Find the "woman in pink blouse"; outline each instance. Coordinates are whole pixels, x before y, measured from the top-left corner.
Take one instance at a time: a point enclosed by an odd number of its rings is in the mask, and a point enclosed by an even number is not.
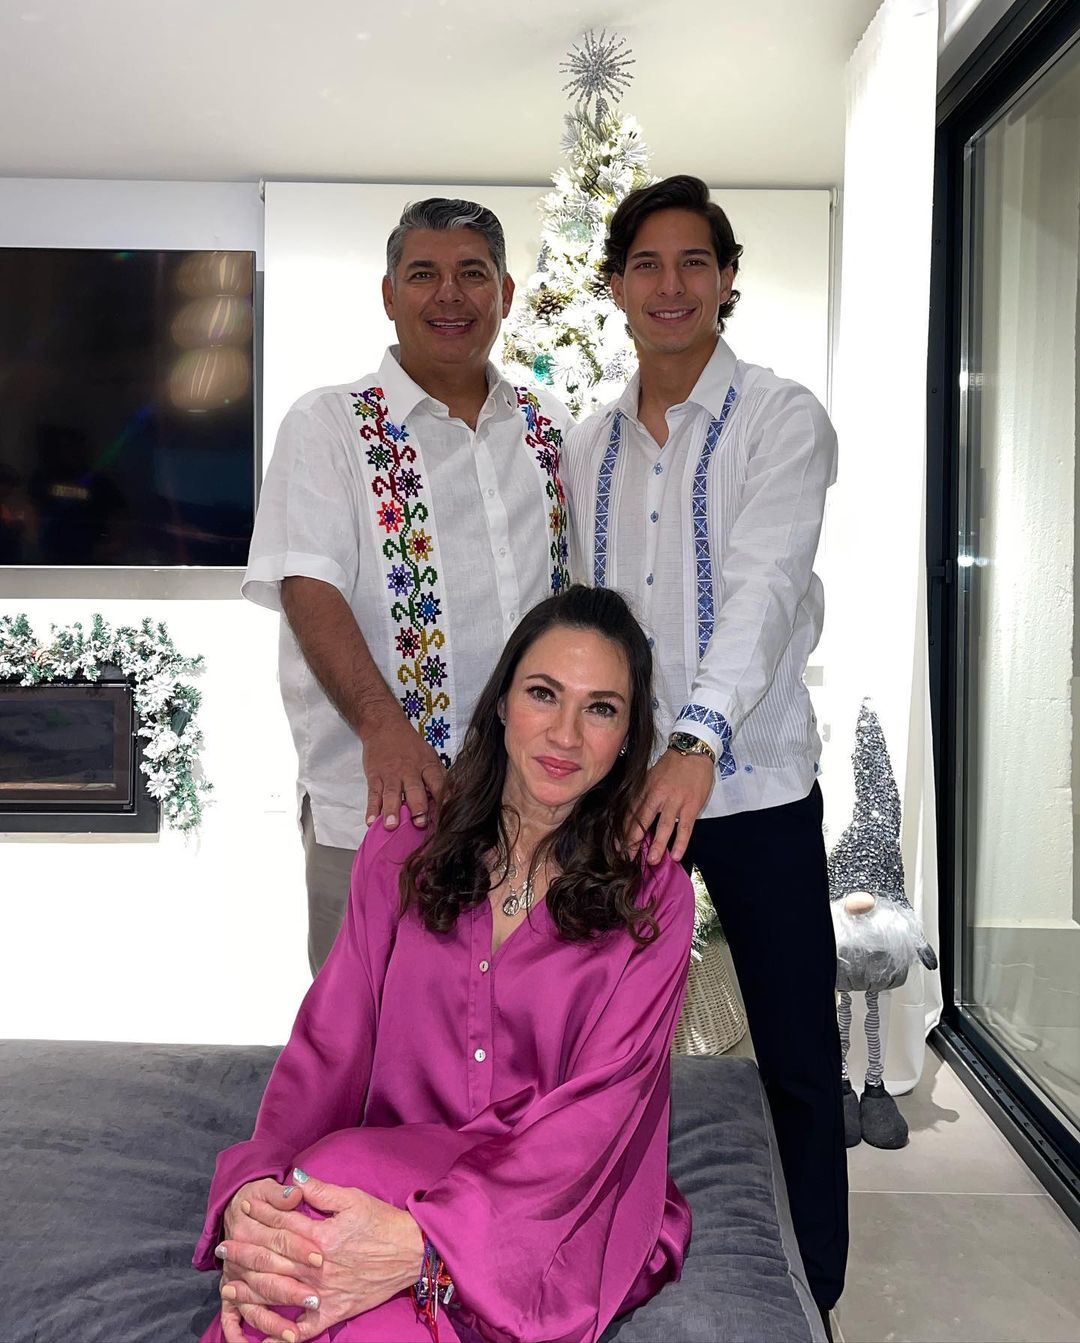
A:
[[[690,1233],[690,1209],[667,1175],[669,1052],[684,992],[694,910],[689,879],[669,857],[651,868],[622,844],[653,750],[651,656],[643,633],[616,592],[575,586],[535,607],[517,626],[477,704],[463,748],[449,774],[434,829],[374,824],[356,856],[347,921],[309,993],[269,1081],[252,1138],[220,1153],[194,1263],[203,1270],[222,1265],[221,1308],[203,1343],[274,1339],[344,1343],[592,1342],[610,1322],[679,1276]]]

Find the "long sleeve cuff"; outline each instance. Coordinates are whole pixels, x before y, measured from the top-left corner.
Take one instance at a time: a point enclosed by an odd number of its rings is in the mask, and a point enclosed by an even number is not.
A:
[[[723,714],[700,703],[690,702],[682,708],[674,726],[674,730],[688,733],[707,743],[715,753],[717,761],[717,773],[720,778],[728,778],[736,772],[736,763],[731,749],[732,729]]]
[[[208,1201],[208,1206],[203,1228],[192,1259],[193,1266],[202,1270],[221,1268],[213,1252],[223,1237],[223,1215],[234,1194],[242,1185],[267,1176],[282,1184],[292,1167],[292,1156],[272,1151],[272,1144],[258,1140],[249,1140],[222,1151],[218,1156]]]

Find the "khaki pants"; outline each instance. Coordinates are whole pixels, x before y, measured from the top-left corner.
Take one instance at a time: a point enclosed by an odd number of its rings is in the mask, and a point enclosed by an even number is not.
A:
[[[308,941],[308,958],[313,977],[323,964],[343,923],[349,895],[351,874],[355,851],[316,843],[309,798],[305,795],[302,805],[301,814],[309,920]]]

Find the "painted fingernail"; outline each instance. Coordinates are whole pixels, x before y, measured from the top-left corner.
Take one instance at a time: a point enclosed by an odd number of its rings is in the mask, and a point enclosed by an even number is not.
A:
[[[291,1184],[282,1187],[281,1194],[283,1198],[288,1198],[294,1190],[295,1186]]]
[[[318,1296],[313,1294],[305,1298],[304,1299],[302,1304],[308,1309],[313,1310],[318,1310],[320,1302]]]
[[[296,1336],[294,1332],[290,1330],[284,1330],[282,1336],[286,1343],[296,1343]]]
[[[214,1251],[215,1256],[221,1260],[225,1260],[227,1257],[227,1250],[225,1244],[219,1244]]]
[[[241,1210],[246,1215],[250,1215],[251,1207],[250,1201],[245,1199],[241,1203]]]
[[[312,1252],[308,1257],[308,1262],[315,1267],[320,1267],[323,1265],[324,1259],[321,1253],[317,1252]]]
[[[303,1184],[309,1181],[309,1174],[299,1168],[293,1168],[292,1177],[296,1184]]]
[[[223,1298],[231,1301],[235,1299],[237,1295],[236,1288],[230,1284],[221,1288],[221,1295]]]

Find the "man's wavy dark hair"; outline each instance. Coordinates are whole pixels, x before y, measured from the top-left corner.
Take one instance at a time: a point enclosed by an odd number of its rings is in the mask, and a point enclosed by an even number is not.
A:
[[[719,269],[731,266],[734,274],[738,273],[743,247],[736,241],[732,227],[724,210],[711,199],[707,185],[699,178],[687,175],[676,175],[630,192],[619,205],[611,219],[604,245],[605,251],[600,270],[608,282],[613,274],[624,274],[629,253],[638,231],[649,216],[661,210],[678,209],[698,214],[708,222]],[[733,288],[727,301],[718,307],[717,323],[719,331],[723,331],[740,298],[740,292]]]
[[[574,585],[531,609],[514,630],[476,705],[460,754],[449,769],[433,830],[404,866],[401,877],[402,909],[415,905],[425,926],[436,933],[450,930],[461,913],[489,898],[492,854],[496,856],[496,870],[505,873],[516,836],[515,818],[505,816],[502,798],[508,763],[499,708],[523,655],[541,635],[556,627],[591,630],[618,645],[628,664],[631,687],[626,755],[619,755],[608,774],[580,797],[569,815],[538,847],[533,859],[534,873],[549,856],[558,872],[547,890],[546,904],[560,935],[566,940],[581,941],[614,929],[625,929],[641,945],[658,935],[653,901],[639,902],[643,881],[641,860],[627,851],[625,838],[648,770],[655,730],[652,708],[652,659],[647,640],[623,598],[612,590]]]

